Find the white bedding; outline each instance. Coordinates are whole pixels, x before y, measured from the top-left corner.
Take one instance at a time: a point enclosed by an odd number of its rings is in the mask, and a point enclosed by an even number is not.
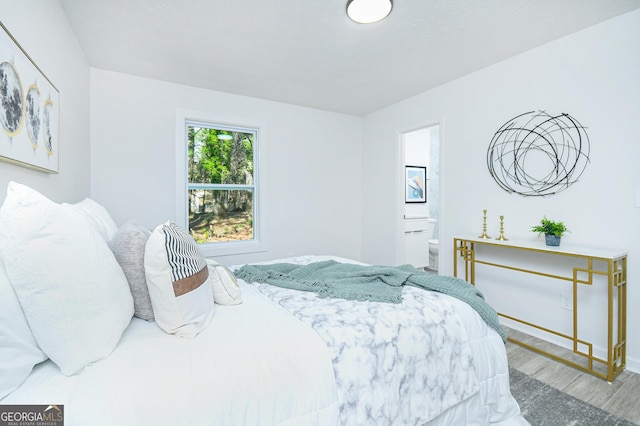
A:
[[[126,278],[106,243],[120,231],[106,210],[91,200],[87,221],[75,210],[78,206],[58,205],[29,187],[11,182],[2,209],[0,229],[15,231],[18,223],[24,225],[18,235],[4,233],[0,246],[0,405],[64,405],[65,425],[161,425],[299,425],[303,426],[418,425],[427,422],[431,426],[504,424],[513,425],[526,424],[510,394],[506,354],[501,338],[466,304],[437,293],[405,287],[402,305],[317,298],[314,294],[240,282],[242,304],[226,306],[220,297],[213,318],[192,340],[165,333],[156,323],[134,318],[131,297],[141,297],[140,291],[128,291]],[[150,245],[148,241],[129,253],[148,280],[151,273],[145,260]],[[46,246],[55,251],[55,262],[46,256],[34,266],[26,261]],[[47,315],[32,305],[34,294],[52,307]],[[275,262],[308,263],[331,258],[309,256]],[[197,299],[212,305],[216,292],[209,287],[207,299]],[[23,257],[14,255],[28,245],[32,248]],[[24,217],[47,219],[23,222]],[[175,291],[167,300],[176,303]],[[90,320],[103,317],[100,325]]]
[[[469,305],[449,296],[412,287],[404,287],[402,306],[384,303],[319,298],[314,293],[294,291],[265,284],[253,283],[261,292],[317,331],[332,352],[340,405],[340,425],[380,424],[385,425],[486,425],[490,424],[513,425],[524,425],[528,424],[520,414],[519,406],[510,394],[507,359],[504,344],[498,334],[485,323]],[[297,264],[302,264],[331,259],[346,263],[350,260],[328,256],[304,256],[279,261]]]
[[[268,301],[252,287],[241,282],[243,303],[235,306],[218,306],[212,324],[193,341],[166,334],[154,323],[134,318],[115,351],[107,358],[70,377],[63,376],[56,365],[49,361],[39,364],[20,387],[2,400],[0,404],[64,404],[66,425],[230,425],[337,425],[338,409],[334,376],[328,350],[316,333],[280,308]]]

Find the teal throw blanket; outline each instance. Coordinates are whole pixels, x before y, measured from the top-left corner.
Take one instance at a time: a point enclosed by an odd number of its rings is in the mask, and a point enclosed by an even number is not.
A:
[[[505,342],[506,335],[499,323],[496,311],[486,303],[481,292],[464,280],[450,276],[430,274],[408,265],[398,267],[382,266],[369,266],[337,262],[333,260],[329,260],[304,265],[282,263],[255,265],[245,265],[234,272],[236,276],[248,282],[268,283],[275,286],[302,291],[312,291],[322,298],[339,298],[351,300],[397,303],[402,302],[402,285],[408,285],[449,295],[466,303],[476,310],[486,323],[497,331]]]

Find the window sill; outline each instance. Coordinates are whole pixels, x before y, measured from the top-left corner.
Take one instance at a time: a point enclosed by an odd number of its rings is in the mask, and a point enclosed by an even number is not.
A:
[[[234,255],[254,253],[267,251],[267,247],[265,243],[257,241],[236,241],[232,242],[214,243],[199,244],[198,246],[204,257],[209,257]]]

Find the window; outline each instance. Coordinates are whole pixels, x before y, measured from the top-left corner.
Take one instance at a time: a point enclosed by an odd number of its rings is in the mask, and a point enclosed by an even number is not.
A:
[[[258,128],[234,126],[203,121],[192,120],[185,117],[182,121],[182,151],[183,165],[187,170],[178,169],[178,173],[186,176],[186,193],[180,197],[186,203],[182,210],[185,214],[184,221],[188,228],[189,232],[204,250],[205,255],[238,253],[254,251],[259,242],[258,213],[257,147],[258,143]],[[205,249],[213,249],[228,248],[225,253]]]

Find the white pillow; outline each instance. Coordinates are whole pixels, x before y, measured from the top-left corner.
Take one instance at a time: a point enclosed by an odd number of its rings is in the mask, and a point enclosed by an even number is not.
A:
[[[47,359],[46,355],[40,350],[32,333],[14,290],[7,276],[3,261],[0,256],[0,400],[18,387],[30,373],[35,365]]]
[[[133,314],[133,302],[125,276],[102,236],[90,226],[74,206],[57,204],[27,186],[9,182],[6,199],[0,211],[0,247],[9,279],[14,288],[34,336],[43,352],[58,365],[63,375],[72,375],[90,363],[108,356],[118,343]]]
[[[154,316],[145,275],[144,258],[145,246],[151,234],[150,230],[133,222],[128,222],[119,229],[108,244],[126,277],[133,297],[134,305],[134,315],[139,318],[149,321],[154,321]]]
[[[103,237],[105,241],[110,241],[118,230],[117,226],[110,215],[104,207],[95,201],[89,198],[85,198],[84,200],[72,205],[71,204],[63,203],[64,206],[72,206],[76,208],[79,213],[83,215],[90,224]]]
[[[210,324],[214,314],[213,288],[205,259],[199,251],[196,242],[188,233],[171,221],[169,221],[156,227],[148,240],[145,251],[145,273],[156,322],[165,332],[187,338],[194,338]]]
[[[214,302],[222,305],[236,305],[242,303],[240,288],[234,275],[228,268],[211,259],[207,259],[209,274],[212,277]]]

